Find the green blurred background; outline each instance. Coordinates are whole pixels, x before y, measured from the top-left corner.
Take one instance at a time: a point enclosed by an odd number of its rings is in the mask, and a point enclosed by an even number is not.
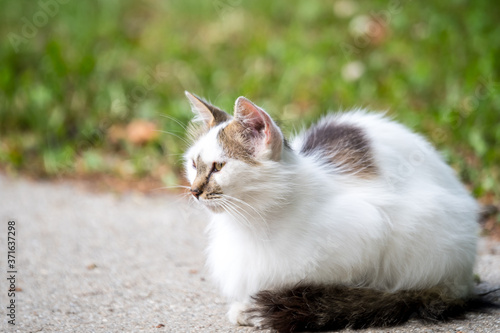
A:
[[[185,126],[192,116],[182,91],[189,90],[230,111],[236,96],[245,95],[270,112],[280,123],[287,134],[303,127],[327,111],[357,107],[384,110],[411,128],[426,135],[442,152],[476,196],[487,202],[499,202],[500,164],[500,3],[491,0],[414,1],[268,1],[216,0],[202,1],[128,0],[15,0],[0,0],[0,164],[3,171],[42,177],[75,177],[93,174],[103,174],[131,181],[147,177],[166,185],[176,184],[182,171],[179,163],[185,146]]]

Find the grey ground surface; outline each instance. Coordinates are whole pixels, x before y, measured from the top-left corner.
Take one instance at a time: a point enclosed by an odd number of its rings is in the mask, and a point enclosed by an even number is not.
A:
[[[204,213],[188,207],[185,201],[172,195],[150,196],[134,193],[120,195],[109,193],[93,193],[69,183],[42,183],[19,179],[12,179],[0,174],[0,217],[2,224],[0,247],[2,278],[0,299],[1,313],[0,331],[37,332],[249,332],[253,329],[233,327],[225,318],[226,304],[208,280],[204,266],[203,251],[206,241],[203,231],[205,224]],[[365,332],[500,332],[500,311],[496,310],[488,314],[468,314],[467,319],[443,324],[425,325],[413,320],[405,326],[391,329],[357,331]],[[16,287],[22,289],[16,292],[16,327],[7,324],[6,308],[8,299],[6,290],[7,264],[7,222],[10,218],[16,220]],[[500,244],[482,239],[477,269],[483,283],[479,287],[485,290],[500,286]],[[492,297],[500,301],[499,292]]]

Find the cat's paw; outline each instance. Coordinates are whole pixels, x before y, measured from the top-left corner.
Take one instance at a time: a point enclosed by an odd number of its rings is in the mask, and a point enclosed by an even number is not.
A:
[[[230,322],[236,325],[245,326],[251,326],[258,327],[260,326],[257,320],[247,312],[252,307],[247,303],[239,302],[235,302],[231,304],[231,305],[229,310],[227,314]]]

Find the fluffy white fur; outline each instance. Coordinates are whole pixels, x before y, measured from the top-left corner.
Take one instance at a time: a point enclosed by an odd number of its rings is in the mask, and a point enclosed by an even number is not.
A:
[[[327,122],[332,121],[353,124],[363,129],[369,139],[379,174],[371,178],[358,177],[355,173],[337,172],[334,167],[323,162],[320,156],[304,156],[299,153],[302,139],[301,134],[291,142],[291,149],[282,148],[280,161],[274,161],[261,154],[259,158],[260,165],[256,166],[225,156],[217,140],[217,132],[228,123],[220,124],[198,139],[185,155],[187,176],[191,183],[197,175],[190,163],[198,154],[207,165],[219,160],[226,162],[224,168],[212,176],[224,191],[226,203],[220,213],[213,213],[208,229],[210,244],[207,251],[209,268],[222,293],[234,304],[228,314],[233,323],[248,324],[243,312],[251,301],[251,296],[261,290],[292,286],[299,282],[343,284],[368,287],[391,291],[406,289],[422,289],[439,285],[444,286],[454,296],[463,297],[471,293],[473,268],[476,250],[477,226],[477,204],[458,180],[453,171],[427,141],[403,126],[380,115],[359,111],[327,116],[320,121]],[[214,205],[206,200],[199,200],[202,204]]]

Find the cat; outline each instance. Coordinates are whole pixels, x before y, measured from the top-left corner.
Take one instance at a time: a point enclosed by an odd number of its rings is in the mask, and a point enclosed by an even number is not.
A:
[[[231,323],[274,329],[279,331],[340,329],[348,327],[392,326],[405,322],[411,315],[432,320],[447,319],[462,311],[473,296],[473,271],[478,233],[478,205],[433,147],[422,137],[382,114],[360,110],[328,115],[289,142],[268,113],[244,97],[239,97],[235,103],[233,116],[194,95],[185,92],[195,116],[192,127],[193,143],[185,152],[185,168],[192,198],[210,211],[211,219],[208,226],[207,266],[216,284],[231,303],[228,316]]]

